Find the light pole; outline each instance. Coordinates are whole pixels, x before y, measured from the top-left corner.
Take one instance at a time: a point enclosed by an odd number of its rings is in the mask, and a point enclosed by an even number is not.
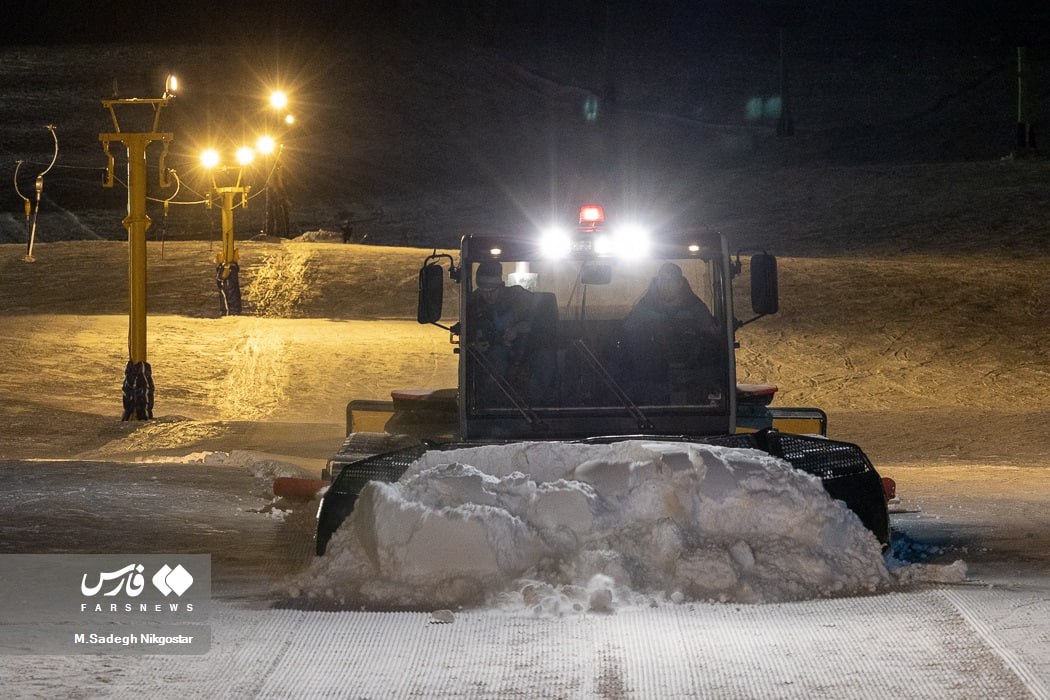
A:
[[[110,152],[110,142],[119,141],[126,147],[128,156],[128,213],[122,222],[128,232],[129,248],[129,332],[128,337],[129,359],[126,365],[123,386],[123,421],[153,419],[154,389],[151,365],[147,362],[146,323],[147,307],[146,232],[151,222],[146,212],[146,148],[152,141],[161,141],[164,145],[160,158],[160,187],[168,186],[164,162],[169,145],[173,137],[171,133],[158,131],[161,109],[168,105],[177,89],[177,82],[174,76],[168,76],[162,98],[134,98],[102,100],[102,105],[110,114],[114,131],[98,134],[107,158],[106,177],[102,186],[111,188],[114,183],[114,157]],[[133,106],[139,114],[150,108],[153,113],[152,122],[143,123],[140,131],[123,132],[117,117],[118,106],[124,114]]]
[[[269,235],[287,236],[289,227],[288,222],[288,207],[284,187],[281,157],[283,150],[283,144],[279,143],[271,136],[264,136],[259,141],[258,150],[266,155],[273,155],[273,164],[267,175],[265,186],[266,215],[264,221],[264,234]],[[276,90],[270,93],[269,105],[279,117],[283,130],[290,128],[295,121],[293,115],[287,112],[288,102],[287,94],[281,90]]]
[[[795,132],[795,126],[792,111],[788,83],[788,75],[787,59],[785,47],[785,30],[782,26],[779,30],[779,48],[780,52],[779,73],[779,79],[781,103],[781,108],[776,131],[777,136],[793,136]]]
[[[50,131],[54,144],[54,151],[52,159],[47,168],[37,175],[35,182],[35,210],[31,206],[29,198],[25,196],[18,190],[17,173],[23,161],[18,161],[15,171],[15,189],[19,196],[25,201],[26,219],[28,225],[31,208],[33,212],[32,223],[27,234],[27,250],[23,260],[27,262],[34,262],[33,250],[45,175],[54,167],[58,154],[58,140],[54,125],[49,124],[45,127]]]
[[[1018,104],[1017,111],[1017,152],[1022,155],[1032,155],[1036,150],[1036,143],[1034,126],[1035,118],[1035,101],[1031,96],[1031,74],[1028,50],[1028,46],[1018,46],[1017,51]]]
[[[29,231],[29,236],[25,244],[25,255],[22,259],[28,262],[33,262],[37,260],[33,255],[33,244],[37,238],[37,219],[40,215],[40,197],[44,192],[44,176],[52,170],[50,169],[55,167],[55,162],[59,160],[59,137],[55,130],[55,124],[47,124],[47,130],[51,132],[51,137],[55,142],[55,155],[51,156],[51,163],[37,177],[36,189],[37,191],[37,205],[33,212],[33,226]]]
[[[17,160],[13,180],[16,193],[23,201],[25,213],[25,230],[27,245],[30,240],[30,225],[32,210],[32,205],[31,200],[27,196],[23,194],[19,188],[18,179],[18,172],[24,162],[23,160]]]
[[[248,147],[240,147],[235,154],[237,166],[231,167],[221,166],[221,157],[216,149],[206,149],[201,156],[201,163],[209,173],[212,191],[221,198],[221,223],[222,249],[216,256],[216,281],[219,292],[220,312],[226,315],[240,315],[242,308],[239,281],[239,271],[238,252],[235,246],[233,209],[235,198],[239,196],[242,207],[247,207],[248,196],[251,186],[243,183],[244,170],[254,161],[254,151]],[[231,171],[237,173],[233,184],[221,185],[216,181],[215,172],[219,168],[226,176]],[[211,193],[207,203],[211,207]]]

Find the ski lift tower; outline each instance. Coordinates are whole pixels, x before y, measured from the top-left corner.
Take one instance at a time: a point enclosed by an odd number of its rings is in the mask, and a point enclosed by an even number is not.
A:
[[[120,142],[126,147],[128,156],[128,213],[122,222],[128,233],[129,249],[129,356],[123,384],[123,421],[153,419],[154,387],[151,368],[147,360],[146,323],[147,269],[146,234],[151,222],[146,212],[146,149],[154,141],[161,141],[163,145],[159,165],[161,188],[170,186],[164,163],[173,134],[158,131],[161,111],[175,95],[177,82],[174,76],[168,76],[162,98],[131,98],[102,100],[102,105],[111,115],[113,131],[98,134],[108,161],[103,187],[112,187],[114,183],[114,157],[110,152],[111,142]],[[135,113],[140,131],[123,131],[117,117],[117,107],[124,114]],[[152,109],[152,121],[144,120],[141,115]]]
[[[212,192],[221,199],[221,224],[222,250],[216,257],[216,279],[220,297],[220,312],[224,315],[239,315],[242,310],[239,276],[239,266],[238,253],[235,245],[234,222],[234,199],[240,197],[240,206],[246,209],[251,186],[244,183],[244,172],[253,162],[256,153],[250,147],[242,146],[236,150],[236,167],[221,166],[221,156],[217,150],[210,148],[201,153],[201,164],[211,177],[211,191],[207,197],[208,207],[212,205]],[[215,176],[215,170],[221,170],[223,174],[232,184],[220,185]]]

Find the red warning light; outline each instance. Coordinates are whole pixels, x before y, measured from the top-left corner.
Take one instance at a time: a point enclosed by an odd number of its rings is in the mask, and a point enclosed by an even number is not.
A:
[[[584,227],[594,228],[599,224],[604,223],[604,212],[601,206],[593,204],[589,204],[581,207],[579,217],[579,224]]]

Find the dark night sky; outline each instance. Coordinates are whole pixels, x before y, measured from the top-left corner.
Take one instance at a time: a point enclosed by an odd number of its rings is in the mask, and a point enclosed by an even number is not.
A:
[[[228,38],[259,39],[262,32],[279,32],[289,37],[322,36],[329,38],[369,22],[416,26],[431,31],[475,33],[480,29],[500,33],[509,30],[562,29],[570,32],[585,24],[599,24],[608,13],[628,17],[644,31],[644,23],[690,31],[820,22],[844,31],[893,35],[981,35],[1006,42],[1039,42],[1050,34],[1050,3],[1033,0],[732,0],[575,0],[350,0],[342,3],[328,0],[227,0],[220,2],[185,0],[170,3],[128,0],[110,5],[87,0],[42,0],[16,3],[9,0],[3,8],[0,37],[6,44],[125,42],[136,37],[155,42],[159,36],[172,41],[215,41]]]

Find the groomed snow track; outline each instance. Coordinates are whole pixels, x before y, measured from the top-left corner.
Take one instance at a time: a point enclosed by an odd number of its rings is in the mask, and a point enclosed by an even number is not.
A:
[[[118,672],[111,663],[90,694],[137,697],[230,698],[346,697],[351,698],[439,697],[668,698],[1047,698],[1046,689],[1015,654],[1002,655],[1003,647],[964,612],[970,591],[927,590],[866,597],[768,605],[683,604],[604,615],[580,614],[557,618],[493,611],[459,612],[449,624],[434,624],[429,613],[331,612],[238,609],[220,603],[212,616],[213,644],[207,657],[163,656],[121,659]],[[23,675],[14,687],[23,690],[42,687]]]

